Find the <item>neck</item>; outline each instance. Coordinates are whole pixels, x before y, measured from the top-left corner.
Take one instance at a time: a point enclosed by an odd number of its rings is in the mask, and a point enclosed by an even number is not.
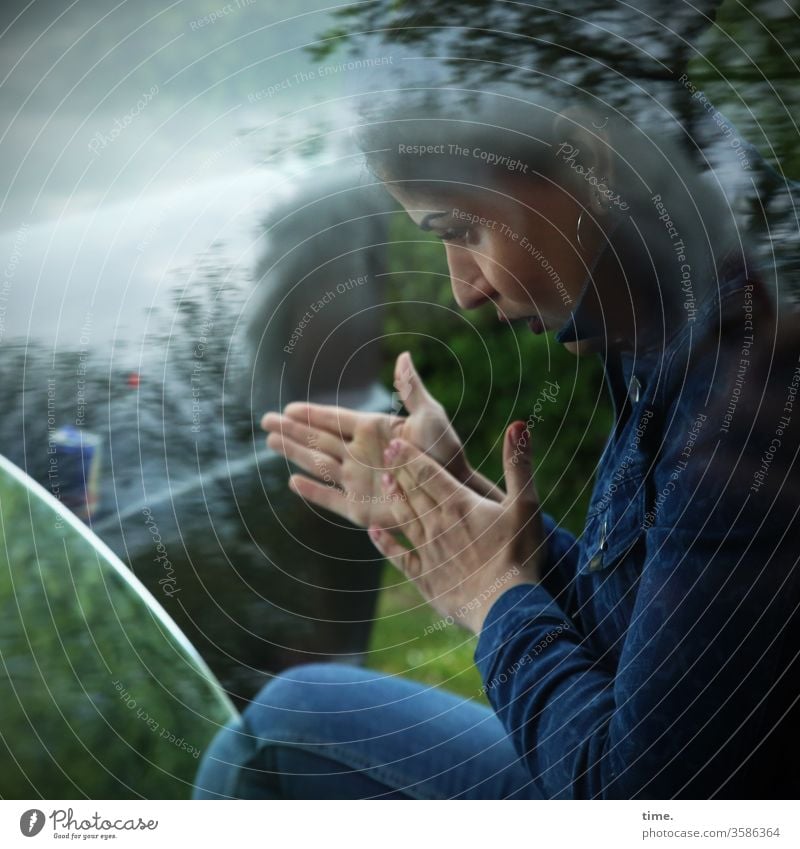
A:
[[[559,342],[601,337],[608,348],[642,350],[661,346],[695,319],[699,307],[716,289],[718,260],[726,250],[700,216],[698,225],[669,209],[658,194],[631,208],[630,213],[612,215],[594,263],[586,280],[582,294],[569,322],[558,335]]]

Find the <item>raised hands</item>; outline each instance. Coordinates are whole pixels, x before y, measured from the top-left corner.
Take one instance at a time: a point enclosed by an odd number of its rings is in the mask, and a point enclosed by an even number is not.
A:
[[[373,522],[383,525],[391,521],[391,497],[382,491],[381,476],[384,471],[383,453],[392,438],[399,438],[412,444],[447,468],[457,479],[470,481],[470,485],[489,494],[495,488],[482,477],[471,472],[460,440],[441,405],[430,395],[416,371],[408,352],[398,357],[395,369],[395,386],[409,413],[404,417],[386,414],[362,413],[335,406],[300,403],[288,404],[283,414],[269,412],[262,419],[262,427],[270,434],[267,441],[269,447],[285,456],[311,476],[293,475],[289,481],[292,489],[308,500],[364,527]],[[498,489],[493,496],[501,499],[502,495]]]
[[[381,479],[392,515],[390,525],[370,524],[369,534],[377,548],[415,584],[429,603],[443,615],[478,634],[489,607],[504,590],[521,583],[539,582],[545,544],[538,497],[533,477],[528,436],[523,422],[517,422],[508,428],[504,442],[504,465],[507,494],[501,503],[482,497],[456,479],[442,466],[409,443],[399,439],[393,440],[384,453],[384,462],[390,470]],[[414,546],[410,550],[395,537],[398,528]]]
[[[290,487],[305,499],[368,529],[375,546],[413,581],[433,607],[477,632],[493,600],[508,586],[538,581],[544,542],[525,424],[517,422],[508,429],[503,444],[507,494],[470,469],[461,443],[441,405],[427,392],[407,353],[398,357],[394,382],[410,414],[406,417],[384,414],[361,413],[340,407],[305,403],[288,404],[283,414],[266,413],[261,426],[269,432],[267,444],[307,472],[290,477]],[[414,547],[410,550],[395,536],[399,530]]]

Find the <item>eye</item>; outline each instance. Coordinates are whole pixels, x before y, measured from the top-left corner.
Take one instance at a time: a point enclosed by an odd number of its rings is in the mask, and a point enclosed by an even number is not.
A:
[[[461,241],[465,241],[469,233],[469,229],[456,229],[452,228],[440,233],[439,238],[443,241],[454,242]]]

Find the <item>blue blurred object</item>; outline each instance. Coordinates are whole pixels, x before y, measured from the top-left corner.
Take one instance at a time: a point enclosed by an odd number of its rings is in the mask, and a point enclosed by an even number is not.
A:
[[[96,513],[99,503],[99,481],[100,453],[103,440],[101,436],[71,425],[59,427],[50,437],[48,449],[50,467],[48,471],[48,480],[52,491],[64,505],[84,521],[89,520]]]

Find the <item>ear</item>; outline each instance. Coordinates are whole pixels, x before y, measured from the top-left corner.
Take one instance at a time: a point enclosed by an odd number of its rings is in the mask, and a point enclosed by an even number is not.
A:
[[[610,116],[602,116],[585,107],[569,107],[557,115],[553,124],[553,142],[554,154],[564,170],[565,184],[571,186],[575,193],[594,214],[601,215],[608,211],[603,202],[604,194],[597,189],[613,188],[615,176],[615,157],[609,130]]]

